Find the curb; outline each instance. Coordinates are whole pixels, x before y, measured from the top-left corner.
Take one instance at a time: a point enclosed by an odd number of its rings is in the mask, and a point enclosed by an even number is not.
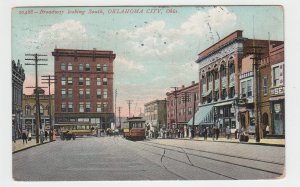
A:
[[[46,142],[42,144],[40,143],[32,146],[26,147],[22,149],[17,150],[12,152],[12,154],[23,151],[28,149],[42,145],[49,143],[52,143],[49,141],[47,142]]]
[[[205,142],[212,142],[219,143],[217,142],[224,143],[233,143],[240,144],[255,145],[268,146],[281,147],[285,147],[285,145],[281,144],[277,144],[261,143],[256,143],[240,142],[233,142],[220,140],[216,141],[209,141],[211,140]],[[195,141],[205,141],[203,140],[192,139],[176,138],[180,140]],[[175,140],[177,139],[172,139]],[[170,140],[172,140],[171,138]]]

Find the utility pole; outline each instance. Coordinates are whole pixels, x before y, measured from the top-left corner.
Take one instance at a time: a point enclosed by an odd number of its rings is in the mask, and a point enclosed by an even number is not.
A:
[[[42,76],[40,77],[46,77],[43,79],[43,78],[41,79],[45,81],[47,82],[42,82],[42,84],[48,84],[48,89],[49,87],[48,92],[49,95],[48,100],[48,110],[49,120],[50,132],[52,132],[51,135],[53,132],[52,119],[52,115],[51,98],[51,90],[50,86],[52,83],[56,83],[55,81],[57,80],[54,75],[44,75],[46,76]],[[51,142],[53,141],[52,136],[49,136],[49,138]]]
[[[195,120],[195,116],[196,110],[195,112],[196,104],[196,94],[194,94],[193,109],[193,116],[192,127],[193,133],[192,134],[192,138],[194,138],[195,132],[194,126]]]
[[[121,107],[118,107],[119,115],[119,128],[121,128],[121,116],[120,115],[121,111]]]
[[[253,47],[252,45],[253,52],[248,54],[252,54],[254,56],[250,59],[253,59],[253,66],[252,68],[254,72],[254,76],[255,100],[255,119],[256,123],[255,130],[256,142],[260,142],[261,135],[261,124],[260,126],[261,118],[260,105],[261,101],[260,96],[260,71],[259,69],[261,57],[264,53],[260,52],[257,52],[256,48],[257,49],[261,49],[266,47],[260,46],[255,46],[253,41]]]
[[[174,88],[175,92],[174,90],[175,98],[175,124],[176,128],[178,128],[177,121],[178,121],[177,116],[177,91],[178,87],[172,87],[170,88]]]
[[[182,98],[182,102],[184,102],[185,108],[184,107],[185,111],[185,123],[187,121],[186,116],[186,103],[191,101],[191,99],[190,95],[187,95],[191,93],[189,92],[184,92],[183,91],[184,95]]]
[[[129,118],[130,116],[130,108],[133,101],[131,100],[127,100],[128,105],[129,109]]]
[[[115,111],[114,115],[115,127],[116,125],[116,118],[117,120],[116,113],[117,115],[116,105],[117,93],[117,89],[115,89]]]
[[[31,60],[35,62],[34,64],[29,63],[25,63],[25,65],[34,65],[35,67],[35,87],[36,91],[35,95],[36,105],[36,114],[35,118],[36,124],[36,142],[38,145],[39,141],[39,130],[42,129],[40,115],[40,107],[39,98],[38,81],[38,66],[41,65],[48,65],[46,64],[38,64],[39,61],[46,61],[49,59],[42,59],[38,57],[43,56],[48,56],[46,55],[39,54],[35,53],[37,54],[25,54],[25,56],[30,56],[34,58],[27,58],[24,60]]]

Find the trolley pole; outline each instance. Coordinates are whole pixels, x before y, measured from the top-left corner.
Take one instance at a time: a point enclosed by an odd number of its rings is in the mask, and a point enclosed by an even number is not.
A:
[[[49,120],[50,132],[52,132],[51,134],[53,133],[52,118],[52,113],[51,98],[51,89],[50,87],[51,83],[56,83],[55,81],[57,80],[54,75],[47,75],[43,76],[40,77],[47,77],[41,80],[47,81],[45,82],[41,82],[44,84],[48,84],[48,95],[49,93],[48,100],[48,110]],[[51,142],[53,141],[52,136],[49,136],[49,138]]]
[[[29,63],[25,63],[25,65],[34,65],[35,67],[35,86],[36,94],[35,92],[36,108],[36,113],[35,117],[36,125],[36,142],[38,145],[39,141],[39,130],[42,129],[41,121],[40,110],[39,96],[38,83],[38,66],[41,65],[48,65],[46,64],[38,64],[39,61],[46,61],[49,59],[42,59],[38,57],[43,56],[48,56],[46,55],[39,54],[35,53],[37,54],[25,54],[25,56],[30,56],[34,58],[27,58],[24,60],[31,60],[35,62],[34,64]]]

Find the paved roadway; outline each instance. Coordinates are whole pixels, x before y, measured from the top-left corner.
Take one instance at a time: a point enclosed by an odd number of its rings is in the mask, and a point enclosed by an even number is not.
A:
[[[259,179],[273,179],[281,177],[284,172],[285,153],[284,147],[280,147],[256,145],[219,142],[212,142],[165,139],[148,140],[135,142],[126,140],[120,137],[92,137],[88,138],[77,138],[76,140],[64,141],[57,140],[57,141],[18,152],[13,154],[13,176],[16,181],[82,181],[125,180],[212,180]]]

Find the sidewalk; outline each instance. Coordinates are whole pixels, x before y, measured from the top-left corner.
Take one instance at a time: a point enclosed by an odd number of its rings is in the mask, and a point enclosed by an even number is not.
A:
[[[260,143],[256,142],[255,138],[249,138],[249,141],[247,142],[240,142],[239,139],[235,139],[233,138],[229,139],[222,137],[217,140],[214,140],[210,137],[208,137],[206,141],[211,142],[220,142],[237,143],[249,144],[264,145],[276,146],[280,146],[284,147],[285,145],[285,139],[260,139]],[[192,139],[188,138],[179,138],[179,139],[195,141],[204,141],[204,138],[202,137],[196,137]]]
[[[27,140],[27,145],[25,141],[23,145],[23,140],[21,139],[16,140],[15,144],[13,141],[12,144],[12,153],[15,153],[20,151],[23,150],[33,147],[37,146],[42,145],[41,143],[37,144],[36,145],[36,140],[34,136],[33,139],[30,141]],[[49,143],[49,137],[48,140],[44,140],[44,144],[47,143]]]

